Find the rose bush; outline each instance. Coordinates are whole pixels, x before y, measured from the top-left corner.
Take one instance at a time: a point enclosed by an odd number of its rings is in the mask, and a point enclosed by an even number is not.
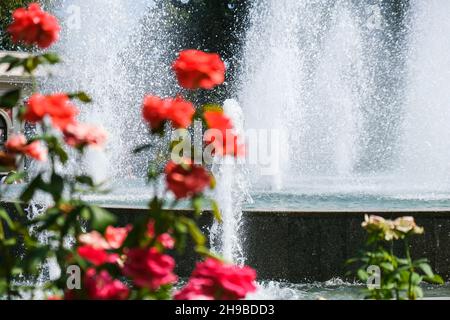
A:
[[[33,79],[35,91],[22,105],[21,90],[15,89],[0,97],[1,108],[19,108],[17,121],[21,124],[28,122],[36,127],[38,134],[28,138],[21,134],[10,137],[6,145],[7,153],[0,154],[0,163],[4,170],[18,169],[25,156],[42,161],[48,161],[48,166],[32,176],[20,171],[9,175],[5,182],[12,183],[28,180],[18,200],[25,205],[29,205],[37,192],[49,195],[52,200],[41,215],[24,223],[26,216],[22,206],[16,205],[18,219],[12,219],[8,209],[1,207],[0,215],[0,296],[9,299],[20,298],[23,291],[36,289],[31,286],[23,287],[16,280],[19,275],[35,283],[45,261],[53,260],[61,271],[59,277],[50,280],[44,285],[50,299],[115,299],[171,299],[174,293],[173,286],[179,278],[174,272],[176,264],[172,254],[176,250],[183,254],[190,237],[201,260],[187,287],[177,294],[177,298],[206,297],[210,299],[243,299],[246,294],[255,290],[256,273],[248,267],[237,267],[214,258],[206,247],[205,237],[197,225],[196,219],[204,211],[203,203],[210,200],[215,216],[220,220],[220,214],[216,203],[207,196],[206,190],[214,187],[214,178],[205,165],[196,163],[189,157],[178,163],[165,158],[164,166],[149,162],[148,177],[149,184],[157,190],[161,181],[165,181],[166,190],[162,196],[154,196],[150,200],[147,214],[139,217],[127,225],[119,225],[117,217],[107,210],[83,201],[83,195],[105,191],[102,184],[96,184],[91,176],[81,173],[69,173],[66,165],[71,156],[80,159],[89,147],[100,148],[106,144],[107,134],[102,128],[78,122],[78,103],[89,103],[92,99],[83,92],[41,93],[34,73],[40,65],[59,63],[59,57],[52,53],[38,53],[21,58],[7,56],[0,59],[0,64],[5,64],[8,69],[21,68]],[[190,129],[194,119],[203,120],[206,108],[196,107],[180,95],[175,98],[156,97],[150,94],[143,99],[142,119],[149,124],[149,134],[162,141],[174,129]],[[173,65],[181,86],[187,89],[203,88],[210,89],[224,81],[226,68],[218,55],[189,50],[181,53]],[[14,13],[14,21],[8,29],[15,41],[42,48],[50,47],[58,38],[59,24],[55,17],[45,12],[35,3]],[[83,280],[81,289],[71,289],[66,286],[72,278],[64,270],[73,265],[79,266]],[[187,217],[173,210],[178,199],[189,200],[195,215]],[[221,114],[211,126],[233,130],[232,122]],[[43,232],[49,237],[46,243],[38,240],[35,232]],[[148,146],[140,146],[135,152],[147,151]],[[21,256],[17,255],[17,246],[24,250]]]
[[[358,279],[363,282],[368,284],[368,289],[364,289],[365,297],[369,299],[409,299],[414,300],[423,297],[423,293],[420,284],[424,281],[437,284],[442,284],[443,280],[440,276],[434,273],[426,259],[413,260],[410,253],[409,238],[416,235],[420,235],[424,233],[424,228],[417,226],[413,217],[401,217],[394,220],[389,220],[379,216],[371,215],[366,215],[362,227],[367,231],[368,237],[364,250],[362,250],[359,257],[348,261],[349,264],[360,263],[361,265],[356,272]],[[372,275],[369,270],[374,267],[378,267],[381,273],[379,286],[372,286],[368,281]],[[402,241],[404,249],[403,256],[399,257],[394,253],[394,241]]]

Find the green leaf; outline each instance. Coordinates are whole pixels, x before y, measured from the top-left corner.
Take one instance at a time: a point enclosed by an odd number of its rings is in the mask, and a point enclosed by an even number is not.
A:
[[[216,254],[215,254],[212,252],[207,248],[203,246],[196,246],[195,249],[196,253],[197,253],[202,256],[212,258],[221,261],[223,261],[223,258]]]
[[[59,63],[61,61],[60,57],[57,54],[53,53],[47,53],[40,56],[45,59],[48,63],[52,65],[55,64]]]
[[[219,207],[218,203],[214,200],[211,200],[211,205],[213,214],[216,220],[220,223],[222,223],[223,222],[221,213]]]
[[[31,74],[32,73],[34,72],[39,65],[40,63],[39,57],[35,56],[30,56],[25,60],[24,67],[27,72]]]
[[[155,165],[149,165],[147,176],[148,176],[148,181],[150,182],[155,180],[159,177],[160,173]]]
[[[102,233],[109,225],[112,225],[116,223],[116,218],[113,214],[106,210],[102,208],[95,206],[91,206],[89,207],[91,214],[91,225],[93,229],[98,231]]]
[[[424,277],[424,280],[427,282],[437,284],[443,285],[445,283],[442,277],[436,274],[434,274],[433,277]]]
[[[140,146],[136,148],[133,150],[133,154],[137,154],[147,150],[151,148],[152,146],[152,144],[147,144]]]
[[[187,219],[186,220],[186,224],[189,230],[191,236],[194,241],[198,246],[202,246],[205,245],[206,241],[206,239],[204,235],[193,220]]]
[[[21,95],[21,90],[19,89],[15,89],[7,92],[0,97],[0,107],[8,109],[15,107],[18,103],[20,99]]]
[[[367,272],[363,269],[359,269],[357,272],[357,275],[360,281],[365,282],[367,281],[369,276],[368,276]]]
[[[414,299],[419,299],[423,297],[423,291],[421,287],[417,286],[416,286],[413,291],[414,291]]]
[[[7,55],[1,58],[0,59],[0,64],[10,64],[17,63],[17,62],[22,60],[22,59],[15,57],[11,55]]]
[[[14,173],[8,176],[5,181],[6,184],[12,184],[16,182],[17,181],[24,179],[26,177],[26,173],[24,172],[17,172],[19,173]]]
[[[192,199],[192,206],[194,210],[194,213],[197,215],[201,214],[203,209],[203,198],[201,197],[196,197]]]
[[[27,188],[24,190],[20,197],[20,200],[23,202],[27,203],[31,201],[37,189],[41,187],[44,183],[42,179],[41,175],[38,175],[33,181],[29,183]]]
[[[10,229],[13,230],[15,229],[15,226],[8,213],[3,209],[4,208],[0,209],[0,220],[4,220],[7,224]]]
[[[418,285],[422,282],[423,278],[423,277],[418,274],[419,273],[413,272],[411,276],[411,283],[414,285]]]
[[[380,267],[386,270],[390,271],[394,271],[394,267],[391,263],[387,262],[382,262],[381,264],[380,262]]]
[[[94,188],[95,184],[93,180],[92,177],[85,175],[81,175],[83,176],[78,176],[76,177],[76,181],[81,184],[87,185]]]
[[[62,164],[65,164],[68,160],[68,155],[65,150],[64,150],[60,144],[55,144],[53,150],[54,150],[56,154],[59,158]]]
[[[187,226],[183,223],[179,221],[175,221],[174,227],[175,225],[175,230],[179,233],[184,234],[188,232],[188,230]]]
[[[17,242],[17,239],[13,238],[9,238],[11,239],[7,239],[3,241],[3,245],[7,247],[12,247],[16,246]]]
[[[129,233],[126,239],[123,244],[123,247],[135,247],[139,245],[140,240],[142,240],[147,233],[148,217],[143,215],[144,216],[139,216],[136,220],[132,229]]]
[[[40,222],[38,227],[36,231],[41,232],[45,230],[52,230],[58,228],[58,226],[54,227],[57,222],[57,221],[60,216],[60,212],[56,211],[55,212],[47,211],[44,215],[37,217],[35,220]]]
[[[93,102],[92,101],[91,97],[84,92],[82,91],[79,92],[68,94],[68,97],[71,99],[77,99],[82,102],[87,103]]]
[[[49,190],[48,188],[49,191],[52,195],[55,201],[56,202],[57,202],[61,199],[64,188],[64,179],[60,176],[57,174],[52,174],[51,181],[49,185],[48,184]]]
[[[223,107],[221,105],[217,104],[204,104],[202,108],[203,112],[223,112]]]
[[[418,267],[424,272],[427,277],[431,278],[435,275],[434,274],[429,264],[427,263],[420,263]]]

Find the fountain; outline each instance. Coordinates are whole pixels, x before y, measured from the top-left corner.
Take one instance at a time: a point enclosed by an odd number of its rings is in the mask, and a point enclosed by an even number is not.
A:
[[[253,166],[251,175],[256,197],[255,207],[277,205],[275,209],[300,207],[304,209],[360,209],[448,207],[450,196],[449,172],[450,146],[448,139],[437,138],[448,136],[448,94],[444,84],[449,81],[447,52],[448,40],[439,30],[450,28],[446,17],[436,19],[435,13],[448,5],[445,1],[411,1],[411,11],[405,1],[396,14],[387,14],[395,9],[369,1],[260,1],[253,6],[243,54],[243,70],[239,99],[245,111],[247,127],[281,130],[287,133],[287,139],[279,142],[290,147],[280,150],[279,158],[286,158],[278,172],[269,178],[262,175],[258,166]],[[390,16],[396,16],[397,21],[390,21]]]
[[[448,27],[448,18],[433,19],[436,8],[445,5],[435,0],[426,5],[413,1],[398,8],[367,2],[345,0],[295,1],[278,1],[262,0],[254,2],[250,9],[244,44],[242,51],[238,85],[235,94],[244,111],[245,129],[264,130],[270,135],[278,135],[270,159],[277,167],[268,174],[263,174],[259,163],[249,165],[254,203],[246,204],[250,208],[294,209],[352,209],[423,208],[450,207],[450,189],[448,180],[450,149],[446,140],[436,138],[448,134],[445,81],[449,77],[444,66],[448,65],[445,54],[435,58],[434,46],[447,46],[447,39],[433,30]],[[67,0],[53,3],[55,11],[67,26],[57,49],[68,63],[56,70],[57,79],[43,85],[48,89],[91,88],[95,103],[82,112],[83,119],[104,125],[111,135],[106,157],[94,153],[85,163],[86,170],[97,172],[99,167],[106,166],[110,178],[129,188],[142,187],[136,180],[142,177],[147,157],[141,156],[133,160],[126,156],[137,145],[147,142],[144,125],[139,118],[141,98],[145,93],[171,95],[176,93],[174,79],[167,76],[173,54],[167,47],[176,47],[177,37],[170,34],[171,15],[153,2],[141,1],[126,4],[122,1],[112,1],[108,10],[102,1],[87,5],[83,1]],[[144,200],[131,197],[127,202],[126,196],[116,204],[142,205]],[[83,68],[76,72],[70,67],[74,61]],[[99,39],[97,32],[105,25],[109,26]],[[75,22],[77,11],[81,20],[78,28]],[[398,10],[394,19],[387,13]],[[103,203],[112,200],[100,198]]]

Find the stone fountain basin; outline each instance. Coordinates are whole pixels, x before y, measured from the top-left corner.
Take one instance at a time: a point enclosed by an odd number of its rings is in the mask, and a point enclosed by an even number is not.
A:
[[[413,239],[411,243],[413,257],[418,258],[425,257],[429,259],[434,270],[448,281],[450,277],[450,210],[399,210],[382,212],[373,210],[357,211],[281,211],[249,209],[243,212],[243,225],[242,244],[247,258],[246,263],[258,270],[259,279],[288,281],[294,283],[325,281],[335,278],[343,278],[348,270],[345,264],[346,260],[357,255],[365,239],[365,233],[361,226],[365,214],[371,213],[392,219],[403,216],[413,216],[419,225],[424,226],[426,231],[424,235]],[[119,215],[124,223],[147,211],[143,208],[131,208],[116,206],[104,206],[109,210]],[[189,254],[179,261],[179,272],[183,275],[189,275],[193,267],[196,258],[194,254]],[[213,220],[211,212],[205,212],[200,219],[202,230],[207,234]],[[191,214],[189,210],[179,210],[180,214]]]
[[[348,210],[323,211],[317,210],[300,211],[288,210],[281,211],[252,209],[246,209],[243,213],[242,244],[246,257],[246,263],[258,271],[259,278],[264,280],[287,281],[292,283],[321,282],[336,278],[345,279],[345,275],[348,270],[345,264],[346,260],[357,255],[365,239],[365,231],[360,227],[365,214],[375,214],[391,219],[403,216],[413,216],[419,225],[425,228],[424,236],[414,237],[411,242],[413,258],[427,257],[435,271],[448,281],[450,277],[450,210],[443,209],[413,210],[393,210],[389,211],[367,210],[362,211]],[[103,207],[118,215],[121,224],[126,224],[147,212],[146,208],[114,205],[103,205]],[[178,260],[178,274],[186,278],[191,272],[198,257],[194,252],[190,251]],[[208,210],[199,218],[199,223],[204,233],[208,234],[213,221],[213,215]],[[180,209],[176,211],[184,215],[191,215],[192,211]],[[5,203],[11,213],[15,210],[11,203]]]

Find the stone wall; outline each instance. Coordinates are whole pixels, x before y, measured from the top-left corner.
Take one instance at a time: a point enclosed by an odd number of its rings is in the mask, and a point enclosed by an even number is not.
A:
[[[347,259],[355,257],[365,241],[365,231],[360,227],[366,212],[281,212],[249,210],[244,213],[244,231],[242,235],[243,243],[247,258],[246,263],[258,270],[258,278],[262,280],[279,280],[300,283],[319,281],[325,281],[335,278],[354,280],[345,276],[348,270],[346,263]],[[413,259],[428,258],[433,269],[447,281],[450,281],[450,211],[422,211],[420,212],[395,212],[373,213],[391,219],[405,215],[414,216],[418,224],[425,227],[425,234],[414,238],[411,243]],[[200,258],[191,250],[187,250],[186,254],[177,258],[177,274],[183,277],[188,277],[192,271],[196,261]],[[146,214],[147,210],[121,207],[106,207],[112,212],[118,216],[121,225],[125,225],[141,215]],[[212,222],[212,214],[207,212],[198,220],[202,230],[207,235]],[[8,203],[3,203],[9,212],[15,212],[14,206]],[[190,215],[189,211],[180,210],[179,214]]]

